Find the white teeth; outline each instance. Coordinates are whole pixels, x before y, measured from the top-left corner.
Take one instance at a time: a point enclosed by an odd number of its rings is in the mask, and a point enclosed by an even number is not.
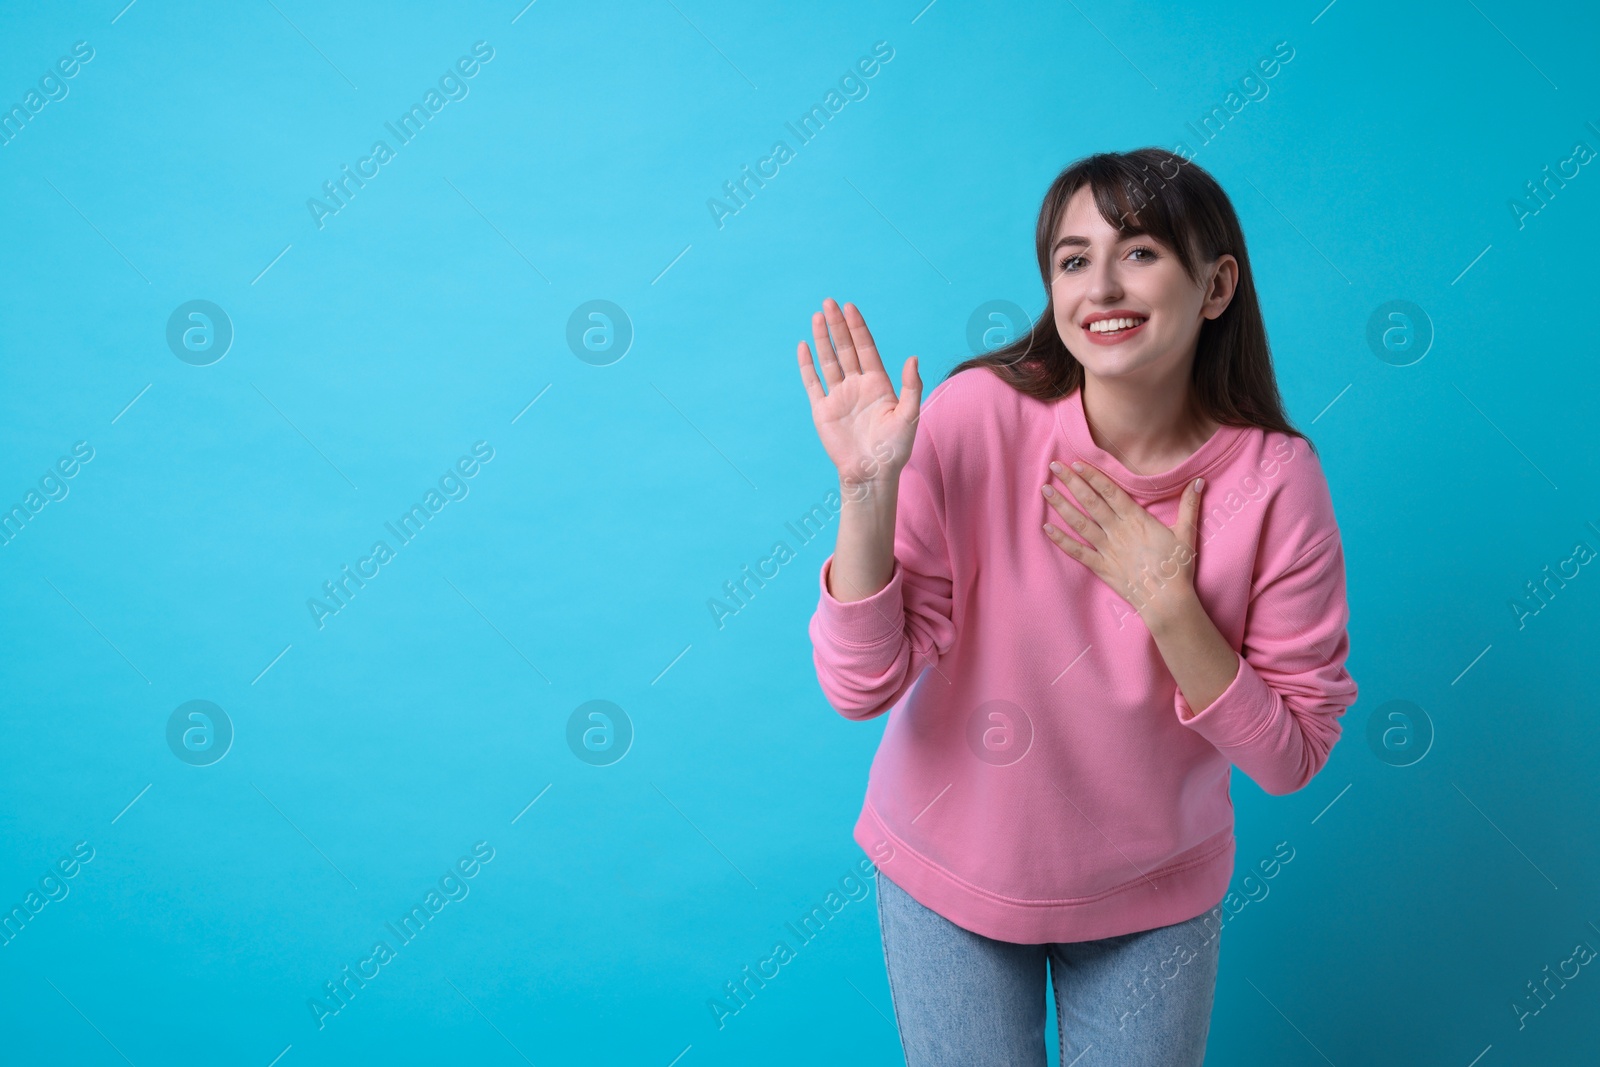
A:
[[[1143,318],[1116,318],[1098,320],[1088,325],[1088,331],[1102,333],[1132,327],[1147,320]]]

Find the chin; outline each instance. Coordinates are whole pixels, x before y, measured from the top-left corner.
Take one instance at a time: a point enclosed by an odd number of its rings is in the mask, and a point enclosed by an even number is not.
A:
[[[1143,353],[1099,350],[1089,353],[1087,358],[1081,358],[1076,351],[1072,353],[1089,374],[1101,379],[1110,380],[1134,377],[1145,373],[1154,362]]]

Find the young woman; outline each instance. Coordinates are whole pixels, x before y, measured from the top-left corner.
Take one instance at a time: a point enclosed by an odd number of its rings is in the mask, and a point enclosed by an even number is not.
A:
[[[898,398],[859,310],[827,300],[811,324],[822,378],[804,341],[797,353],[817,432],[842,481],[836,551],[821,565],[819,604],[809,626],[820,687],[839,714],[861,721],[890,711],[853,836],[877,865],[880,926],[894,1008],[908,1065],[1045,1065],[1046,974],[1056,996],[1061,1063],[1173,1067],[1202,1064],[1213,999],[1223,908],[1235,858],[1229,769],[1236,766],[1274,796],[1302,789],[1325,763],[1358,689],[1348,673],[1344,559],[1328,487],[1314,448],[1284,417],[1242,232],[1229,200],[1211,176],[1180,156],[1152,148],[1086,157],[1063,170],[1046,193],[1035,237],[1048,306],[1025,337],[954,368],[923,406],[915,355],[906,360]]]

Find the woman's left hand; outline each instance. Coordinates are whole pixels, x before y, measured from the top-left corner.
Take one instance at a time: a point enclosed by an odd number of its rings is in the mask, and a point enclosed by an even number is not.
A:
[[[1048,484],[1041,488],[1047,500],[1088,546],[1046,522],[1043,530],[1065,553],[1086,566],[1133,607],[1147,621],[1177,613],[1187,598],[1193,597],[1196,522],[1199,510],[1201,478],[1190,482],[1183,491],[1175,527],[1166,527],[1101,471],[1085,463],[1073,463],[1079,474],[1056,461],[1049,466],[1090,514],[1086,515],[1072,505],[1061,492]]]

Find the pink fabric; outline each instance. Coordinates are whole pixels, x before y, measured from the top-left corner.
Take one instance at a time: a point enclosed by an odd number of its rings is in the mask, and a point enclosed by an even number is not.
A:
[[[820,687],[839,714],[860,721],[889,712],[853,837],[884,872],[923,904],[968,930],[1019,944],[1080,941],[1144,930],[1199,916],[1223,900],[1235,864],[1230,769],[1235,765],[1271,795],[1298,791],[1323,767],[1358,688],[1345,668],[1348,646],[1344,559],[1328,487],[1318,459],[1301,439],[1256,428],[1223,427],[1183,463],[1162,474],[1137,476],[1093,443],[1077,392],[1050,404],[1020,394],[981,366],[946,380],[925,399],[914,448],[900,481],[893,571],[888,586],[866,599],[842,603],[827,592],[832,555],[821,565],[819,604],[809,624]],[[1051,459],[1094,464],[1169,527],[1186,481],[1205,476],[1194,579],[1201,603],[1240,658],[1229,688],[1195,717],[1133,606],[1042,533],[1046,520],[1076,536],[1042,496]]]

